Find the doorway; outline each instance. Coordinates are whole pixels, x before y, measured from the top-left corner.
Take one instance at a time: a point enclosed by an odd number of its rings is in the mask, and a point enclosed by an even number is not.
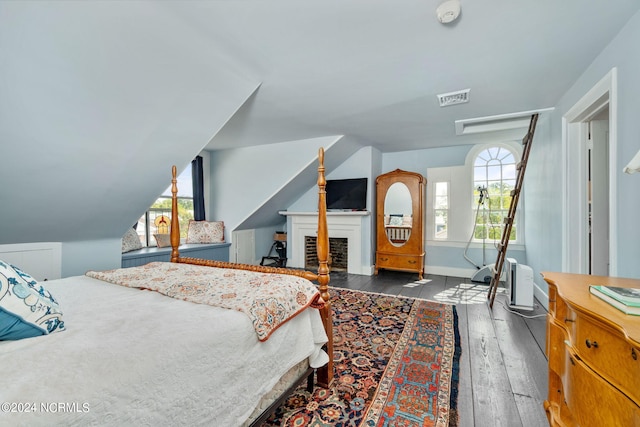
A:
[[[587,184],[588,198],[588,223],[589,227],[588,252],[588,274],[604,276],[609,276],[609,181],[608,177],[609,173],[609,124],[608,119],[609,111],[608,105],[594,120],[589,121],[589,137],[587,142],[588,160],[588,180]]]
[[[616,203],[610,203],[610,196],[616,194],[617,183],[616,176],[617,126],[617,70],[614,68],[571,108],[563,117],[563,158],[565,166],[563,173],[564,194],[563,207],[563,271],[584,274],[615,275],[617,271],[616,258],[617,237],[616,214]]]

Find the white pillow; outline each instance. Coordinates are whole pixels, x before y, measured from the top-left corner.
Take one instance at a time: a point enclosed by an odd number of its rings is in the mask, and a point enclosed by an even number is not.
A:
[[[190,220],[189,222],[186,241],[187,244],[192,243],[220,243],[224,242],[224,221],[200,221]]]
[[[135,229],[129,228],[125,234],[122,239],[122,253],[130,252],[131,251],[140,249],[143,247],[141,243],[140,239]]]
[[[398,216],[391,216],[389,224],[393,226],[401,226],[402,224],[402,217]]]
[[[154,237],[156,241],[158,249],[159,248],[167,247],[171,246],[170,238],[170,234],[154,234]]]

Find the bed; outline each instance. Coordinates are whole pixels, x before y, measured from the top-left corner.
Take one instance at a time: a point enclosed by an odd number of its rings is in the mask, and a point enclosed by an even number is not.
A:
[[[412,215],[396,214],[384,215],[384,224],[386,235],[390,242],[401,245],[408,241],[412,228]]]
[[[171,262],[99,272],[40,283],[40,295],[53,295],[64,314],[64,322],[49,315],[45,328],[55,328],[48,333],[28,338],[0,340],[0,363],[3,368],[0,390],[0,425],[102,425],[209,425],[239,426],[259,424],[296,385],[315,376],[317,386],[329,387],[333,379],[331,302],[329,297],[328,240],[325,199],[324,151],[319,151],[318,182],[318,272],[240,264],[180,257],[177,203],[176,171],[174,166],[172,180],[173,204],[171,235],[172,251]],[[224,276],[235,282],[250,283],[268,294],[292,281],[296,294],[292,310],[281,316],[279,310],[287,302],[256,298],[250,311],[215,307],[203,302],[204,297],[228,299],[229,295],[247,297],[248,290],[228,290],[220,280]],[[0,273],[0,303],[7,284],[7,278]],[[214,292],[205,289],[204,282],[216,285]],[[174,277],[188,277],[188,281],[177,284]],[[20,272],[20,277],[30,279],[27,272]],[[171,294],[178,289],[187,293]]]

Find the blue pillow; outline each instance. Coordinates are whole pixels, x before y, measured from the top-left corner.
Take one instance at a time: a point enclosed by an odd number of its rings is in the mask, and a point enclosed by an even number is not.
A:
[[[64,330],[64,323],[59,305],[55,298],[41,285],[29,275],[16,267],[0,260],[0,340],[14,340],[48,334],[57,331]]]

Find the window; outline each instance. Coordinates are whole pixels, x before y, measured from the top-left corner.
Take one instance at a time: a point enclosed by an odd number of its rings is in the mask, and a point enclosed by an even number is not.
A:
[[[441,167],[431,167],[427,169],[427,190],[426,207],[427,211],[426,232],[427,244],[433,246],[463,247],[472,242],[474,248],[482,248],[483,237],[490,242],[500,243],[503,227],[503,219],[508,213],[511,200],[511,191],[515,186],[517,171],[516,167],[521,155],[520,146],[517,142],[506,141],[490,144],[475,144],[468,151],[461,164]],[[524,244],[522,207],[519,206],[512,230],[510,243],[516,245]],[[479,188],[486,188],[486,202],[478,211]],[[524,202],[521,196],[520,203]]]
[[[474,239],[479,240],[485,239],[496,240],[501,240],[504,219],[508,214],[512,198],[510,193],[515,187],[517,174],[516,169],[516,159],[512,151],[502,146],[493,146],[481,151],[476,155],[473,168],[474,202],[475,222]],[[516,219],[514,220],[509,240],[514,241],[518,238]]]
[[[165,234],[169,233],[169,226],[171,219],[171,200],[172,194],[170,185],[138,221],[136,229],[143,246],[157,246],[153,234]],[[194,219],[194,204],[192,178],[192,166],[191,162],[180,174],[177,178],[178,194],[178,209],[181,239],[186,238],[187,231],[189,220]]]
[[[434,203],[434,239],[447,239],[448,235],[448,221],[449,199],[449,182],[435,182]]]

